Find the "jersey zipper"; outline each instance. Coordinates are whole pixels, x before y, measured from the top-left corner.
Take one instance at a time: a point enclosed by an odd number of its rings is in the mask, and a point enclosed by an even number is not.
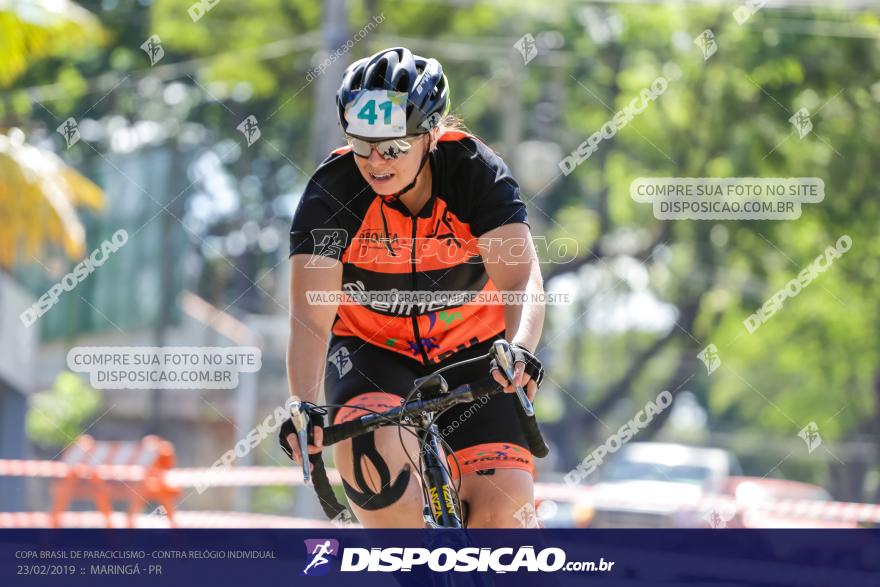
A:
[[[412,216],[411,249],[411,267],[412,285],[413,291],[417,291],[416,252],[416,241],[418,214]],[[423,363],[428,365],[429,359],[423,345],[418,324],[418,315],[414,313],[411,316],[412,326],[416,344],[420,352]]]

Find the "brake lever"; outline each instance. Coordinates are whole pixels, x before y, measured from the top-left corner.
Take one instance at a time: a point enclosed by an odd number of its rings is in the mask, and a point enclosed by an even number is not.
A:
[[[304,482],[310,481],[310,471],[308,451],[308,429],[309,417],[305,409],[302,401],[297,397],[293,397],[288,404],[291,421],[297,434],[299,445],[301,452]]]
[[[510,347],[506,340],[496,340],[493,344],[493,350],[497,363],[501,369],[503,369],[509,382],[513,384],[514,378],[513,372],[514,370],[514,362]],[[534,417],[534,408],[525,391],[521,386],[516,386],[516,394],[527,416]]]

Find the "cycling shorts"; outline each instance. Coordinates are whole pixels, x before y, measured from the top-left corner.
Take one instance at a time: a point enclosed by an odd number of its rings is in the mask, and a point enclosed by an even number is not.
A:
[[[399,406],[400,400],[411,391],[415,379],[429,374],[446,365],[489,353],[493,340],[504,336],[500,335],[460,351],[438,364],[427,365],[393,351],[380,348],[355,337],[334,336],[331,340],[324,382],[326,403],[346,406],[330,408],[330,423],[337,424],[369,414],[358,406],[381,412]],[[533,458],[518,419],[517,395],[505,393],[454,406],[435,418],[438,430],[456,456],[446,455],[454,479],[469,473],[491,474],[494,469],[522,469],[534,476]],[[489,376],[489,358],[442,373],[451,389],[463,384],[482,380]]]

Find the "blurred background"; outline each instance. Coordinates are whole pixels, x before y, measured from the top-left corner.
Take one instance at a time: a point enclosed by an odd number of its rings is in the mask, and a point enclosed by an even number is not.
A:
[[[70,452],[84,433],[100,442],[136,441],[154,434],[173,444],[178,513],[216,512],[216,521],[193,517],[178,524],[230,524],[221,512],[239,512],[241,525],[325,523],[310,488],[301,485],[271,435],[233,463],[242,474],[193,492],[192,476],[209,468],[286,399],[288,232],[293,212],[315,164],[343,141],[336,122],[335,93],[346,65],[385,47],[401,45],[441,61],[452,87],[452,111],[508,161],[527,198],[533,235],[577,242],[577,255],[541,254],[546,289],[572,294],[573,304],[549,308],[540,354],[550,372],[536,405],[553,453],[539,464],[538,518],[552,526],[868,525],[880,520],[875,508],[851,517],[828,514],[838,502],[876,503],[880,497],[880,249],[877,163],[880,159],[880,20],[877,2],[862,0],[745,2],[378,0],[144,0],[0,0],[0,460],[0,511],[48,512],[57,501],[58,484],[73,472],[27,469],[28,461],[78,461]],[[262,349],[262,368],[231,390],[94,390],[83,375],[68,372],[66,353],[75,346],[249,346]],[[825,201],[806,205],[796,221],[663,221],[630,197],[630,184],[639,177],[819,177],[825,183]],[[660,76],[675,77],[666,90],[571,173],[564,175],[559,163]],[[853,247],[751,334],[743,322],[844,234]],[[129,241],[30,325],[21,314],[120,228]],[[576,485],[564,477],[666,389],[675,401]],[[828,503],[822,514],[783,509],[797,500]],[[242,467],[275,467],[276,477],[262,483]],[[789,119],[806,108],[812,127],[806,134]],[[94,487],[72,510],[94,511]],[[143,513],[168,513],[148,494]],[[6,518],[8,524],[46,524],[45,518]]]

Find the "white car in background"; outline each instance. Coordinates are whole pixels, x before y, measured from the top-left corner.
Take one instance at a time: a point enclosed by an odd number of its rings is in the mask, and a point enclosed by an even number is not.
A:
[[[740,464],[732,453],[723,449],[695,447],[679,444],[647,442],[632,442],[622,448],[606,463],[599,468],[597,482],[592,486],[589,500],[575,505],[575,519],[590,527],[605,528],[662,528],[706,525],[701,523],[699,512],[694,512],[693,508],[704,496],[722,494],[730,477],[741,475]],[[691,506],[689,513],[682,513],[687,506]]]

